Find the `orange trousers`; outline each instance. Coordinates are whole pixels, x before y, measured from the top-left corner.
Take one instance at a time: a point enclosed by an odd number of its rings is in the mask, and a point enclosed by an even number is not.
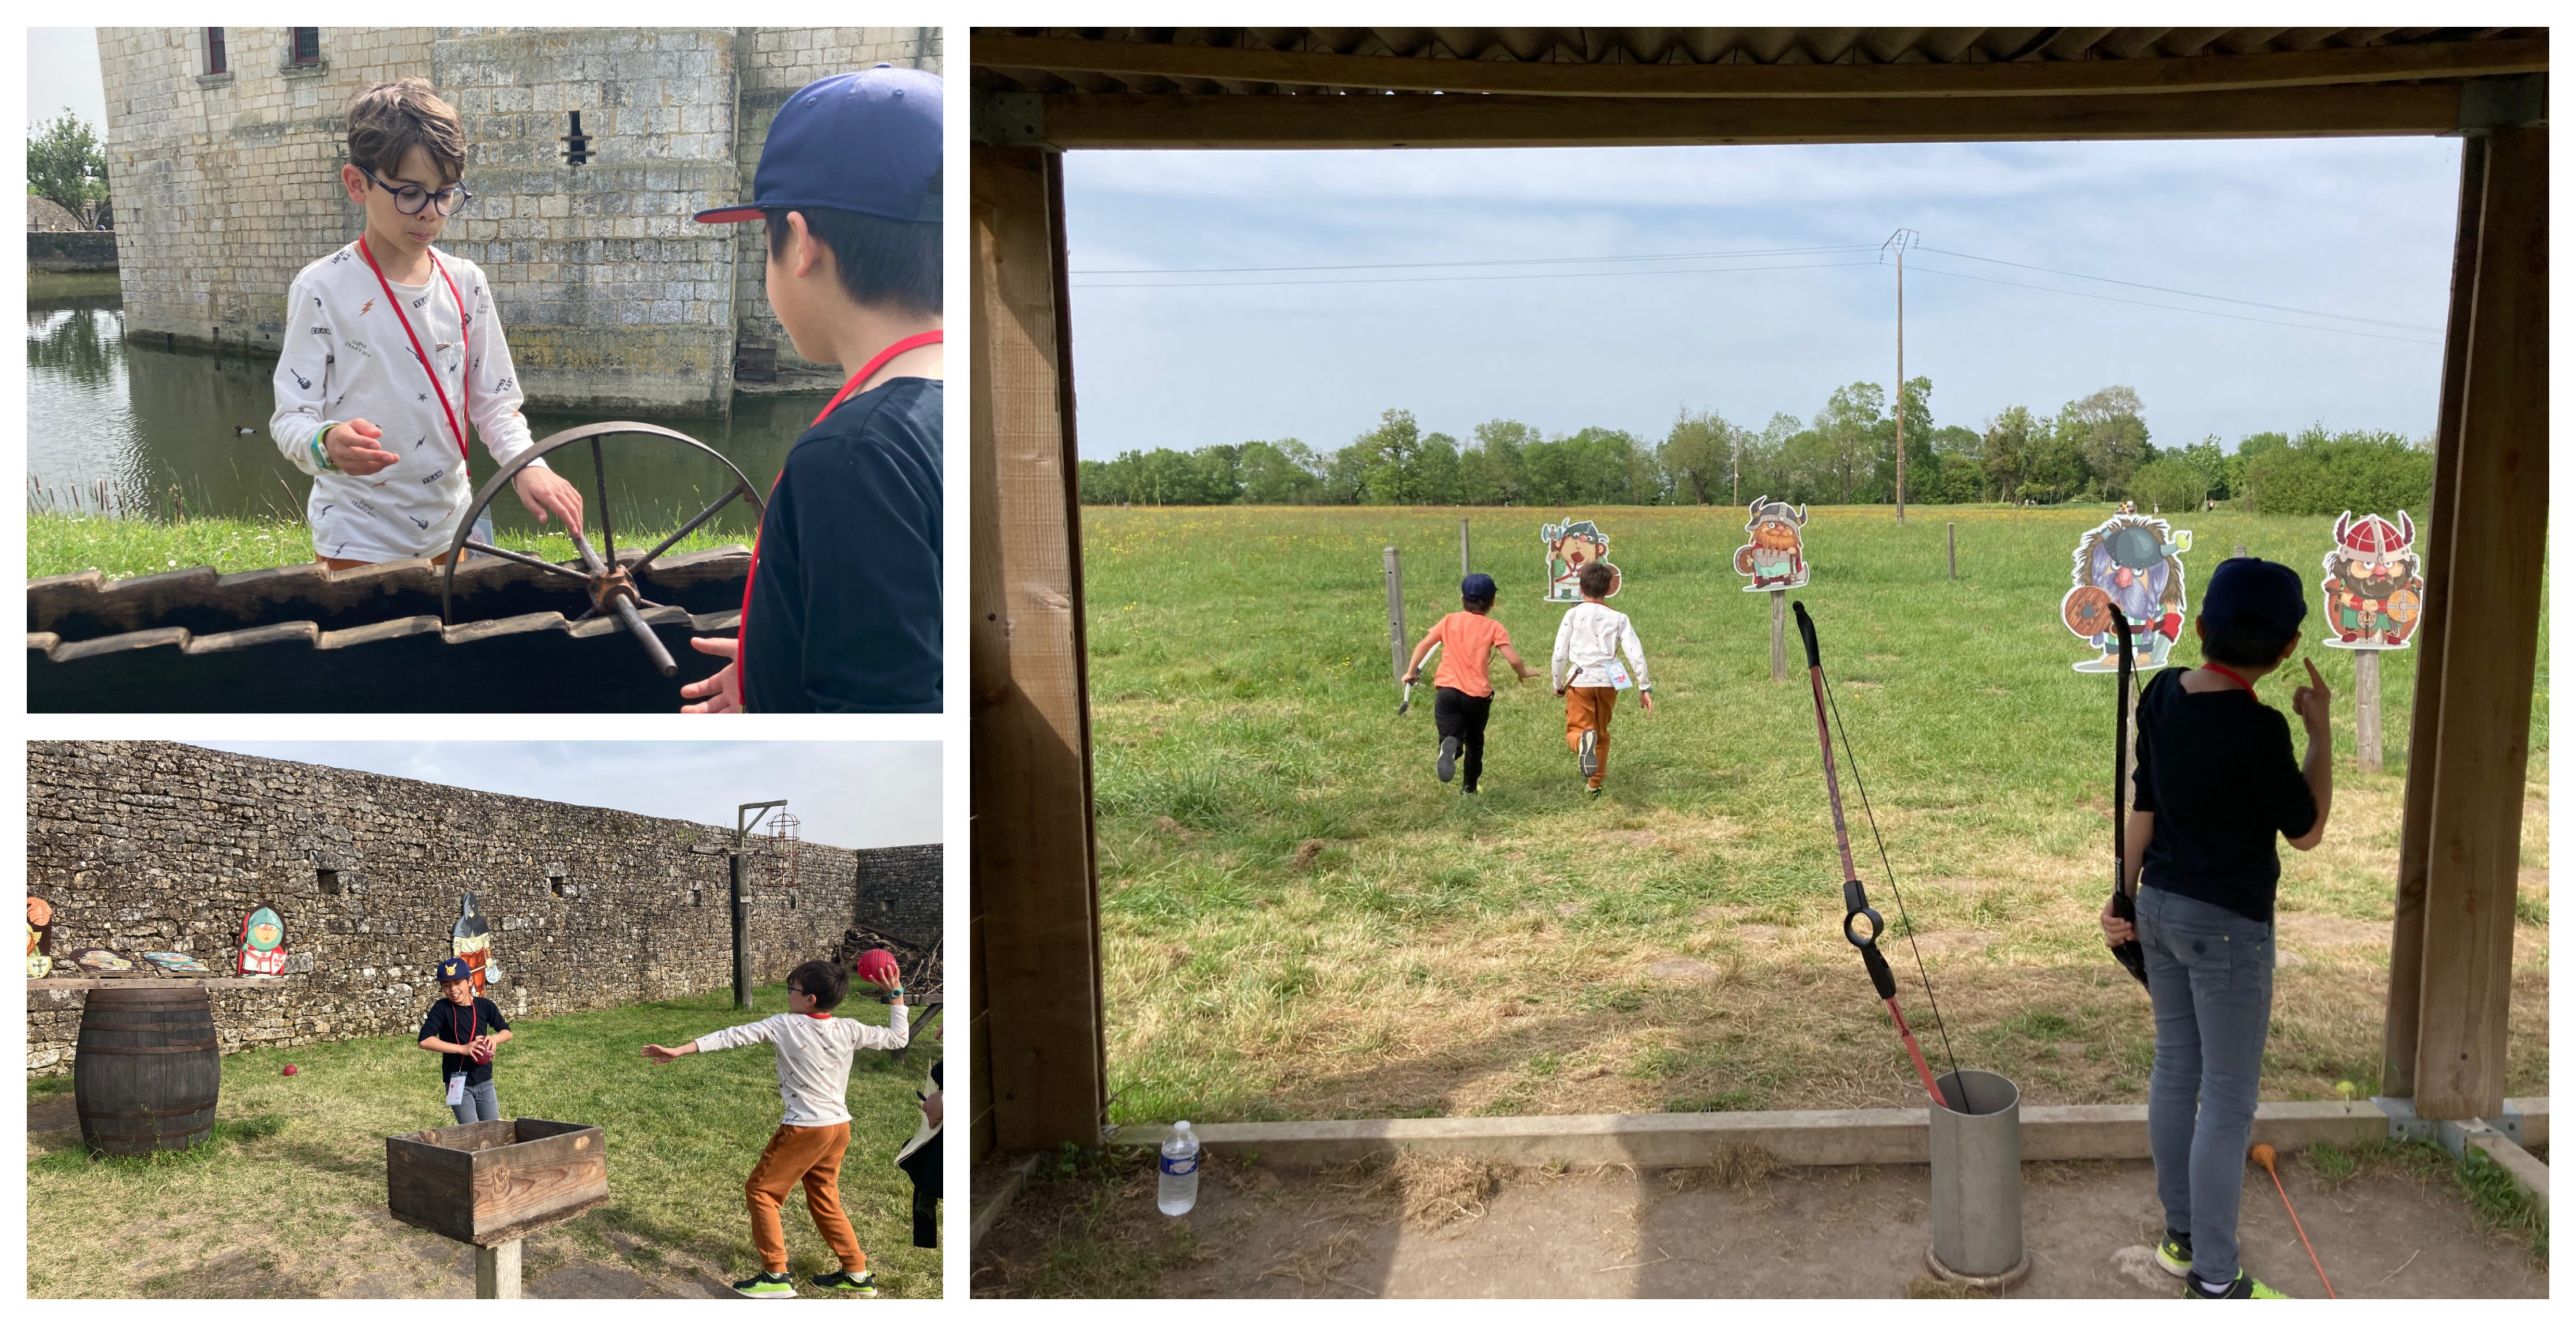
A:
[[[789,1266],[780,1214],[783,1200],[801,1181],[812,1220],[845,1269],[855,1275],[865,1269],[866,1258],[842,1209],[836,1182],[849,1135],[848,1123],[817,1127],[779,1126],[745,1184],[755,1250],[765,1271],[784,1274]]]
[[[1595,732],[1595,772],[1587,781],[1587,787],[1601,787],[1607,772],[1611,719],[1619,691],[1612,687],[1569,687],[1566,692],[1566,740],[1569,750],[1580,752],[1580,734],[1587,730]]]

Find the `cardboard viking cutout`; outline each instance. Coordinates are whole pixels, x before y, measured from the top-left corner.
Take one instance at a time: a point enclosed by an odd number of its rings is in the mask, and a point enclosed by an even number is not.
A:
[[[2075,671],[2111,673],[2119,670],[2118,637],[2110,613],[2121,612],[2134,627],[2136,670],[2145,671],[2163,667],[2182,627],[2187,606],[2184,567],[2180,557],[2192,547],[2191,531],[2175,531],[2160,517],[2118,513],[2083,535],[2073,554],[2073,588],[2061,602],[2061,619],[2069,630],[2092,645],[2098,656],[2073,665]]]
[[[1806,585],[1810,568],[1803,555],[1802,532],[1808,518],[1806,507],[1771,501],[1766,495],[1750,503],[1750,516],[1746,528],[1751,542],[1735,551],[1734,566],[1738,574],[1752,578],[1743,588],[1745,592],[1797,589]]]
[[[51,935],[54,917],[53,907],[46,899],[30,894],[27,898],[27,974],[30,979],[44,978],[50,974],[53,964],[51,953]]]
[[[2395,526],[2374,513],[2357,520],[2347,510],[2334,525],[2335,548],[2324,560],[2325,577],[2321,583],[2326,605],[2327,646],[2355,650],[2408,649],[2422,612],[2422,557],[2414,550],[2415,530],[2403,509]]]
[[[1577,603],[1583,600],[1578,584],[1578,574],[1583,565],[1598,560],[1609,566],[1613,577],[1609,598],[1619,592],[1621,581],[1616,565],[1607,562],[1608,537],[1591,521],[1570,521],[1542,526],[1542,539],[1547,550],[1549,586],[1546,602]]]
[[[491,940],[488,921],[477,911],[473,892],[463,894],[459,919],[452,925],[451,938],[453,954],[467,963],[471,973],[472,992],[476,995],[484,994],[488,984],[499,979],[499,969],[490,963]]]
[[[246,913],[238,946],[237,972],[243,976],[283,976],[287,966],[286,935],[281,915],[273,906],[261,905]]]

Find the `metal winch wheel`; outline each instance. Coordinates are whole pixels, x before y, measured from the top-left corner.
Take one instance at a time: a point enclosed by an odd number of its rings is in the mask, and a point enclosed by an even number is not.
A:
[[[441,589],[442,621],[453,626],[454,577],[465,550],[496,557],[582,581],[593,605],[578,620],[613,614],[638,641],[662,676],[671,677],[678,671],[671,655],[639,611],[661,606],[641,597],[636,583],[662,554],[738,498],[750,503],[758,515],[765,516],[765,503],[746,476],[722,454],[686,434],[648,423],[621,421],[578,426],[544,438],[485,482],[460,520],[444,568]],[[733,482],[727,491],[641,558],[625,566],[618,565],[609,508],[609,489],[601,438],[624,434],[645,434],[672,440],[701,452],[722,466]],[[580,558],[579,568],[495,547],[472,538],[472,531],[491,503],[525,467],[557,451],[583,441],[589,442],[596,484],[596,506],[585,507],[585,519],[595,519],[605,553],[597,552],[582,532],[568,531]]]

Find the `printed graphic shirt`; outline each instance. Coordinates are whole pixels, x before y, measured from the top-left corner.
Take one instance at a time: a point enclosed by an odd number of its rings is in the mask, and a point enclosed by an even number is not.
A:
[[[1489,675],[1490,652],[1511,643],[1507,629],[1488,615],[1462,611],[1448,614],[1431,628],[1430,637],[1441,642],[1442,651],[1435,675],[1435,686],[1457,690],[1466,695],[1482,697],[1494,694]]]
[[[1609,667],[1616,653],[1625,653],[1631,680],[1639,690],[1651,689],[1641,643],[1626,615],[1602,604],[1587,601],[1568,611],[1561,621],[1551,660],[1551,685],[1557,687],[1608,687],[1614,685]]]
[[[890,1025],[882,1028],[847,1018],[789,1013],[702,1036],[694,1042],[701,1053],[767,1042],[777,1047],[776,1069],[785,1110],[783,1124],[794,1127],[817,1127],[850,1122],[845,1100],[854,1051],[861,1048],[896,1050],[908,1044],[908,1007],[892,1005]]]
[[[354,242],[302,269],[290,287],[287,335],[272,382],[276,406],[268,431],[284,455],[315,480],[307,508],[316,556],[378,562],[446,553],[471,494],[466,461],[424,365],[372,270]],[[435,369],[459,428],[478,435],[495,461],[505,465],[533,444],[513,366],[485,275],[475,263],[440,252],[447,280],[433,272],[424,286],[387,282]],[[311,446],[327,426],[361,419],[383,430],[377,445],[401,457],[395,464],[364,477],[323,469]]]

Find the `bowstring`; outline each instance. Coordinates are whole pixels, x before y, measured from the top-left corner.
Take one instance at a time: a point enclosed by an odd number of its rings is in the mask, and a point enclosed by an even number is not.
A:
[[[1935,994],[1893,869],[1891,860],[1875,821],[1863,778],[1835,699],[1831,682],[1828,676],[1824,681],[1824,690],[1835,728],[1845,748],[1845,762],[1850,768],[1874,842],[1879,850],[1891,894],[1895,899],[1907,932],[1907,939],[1941,1039],[1944,1054],[1950,1063],[1952,1080],[1959,1084],[1965,1104],[1965,1083],[1948,1036],[1946,1019],[1940,1012]],[[1823,676],[1824,670],[1820,662],[1817,671]]]

